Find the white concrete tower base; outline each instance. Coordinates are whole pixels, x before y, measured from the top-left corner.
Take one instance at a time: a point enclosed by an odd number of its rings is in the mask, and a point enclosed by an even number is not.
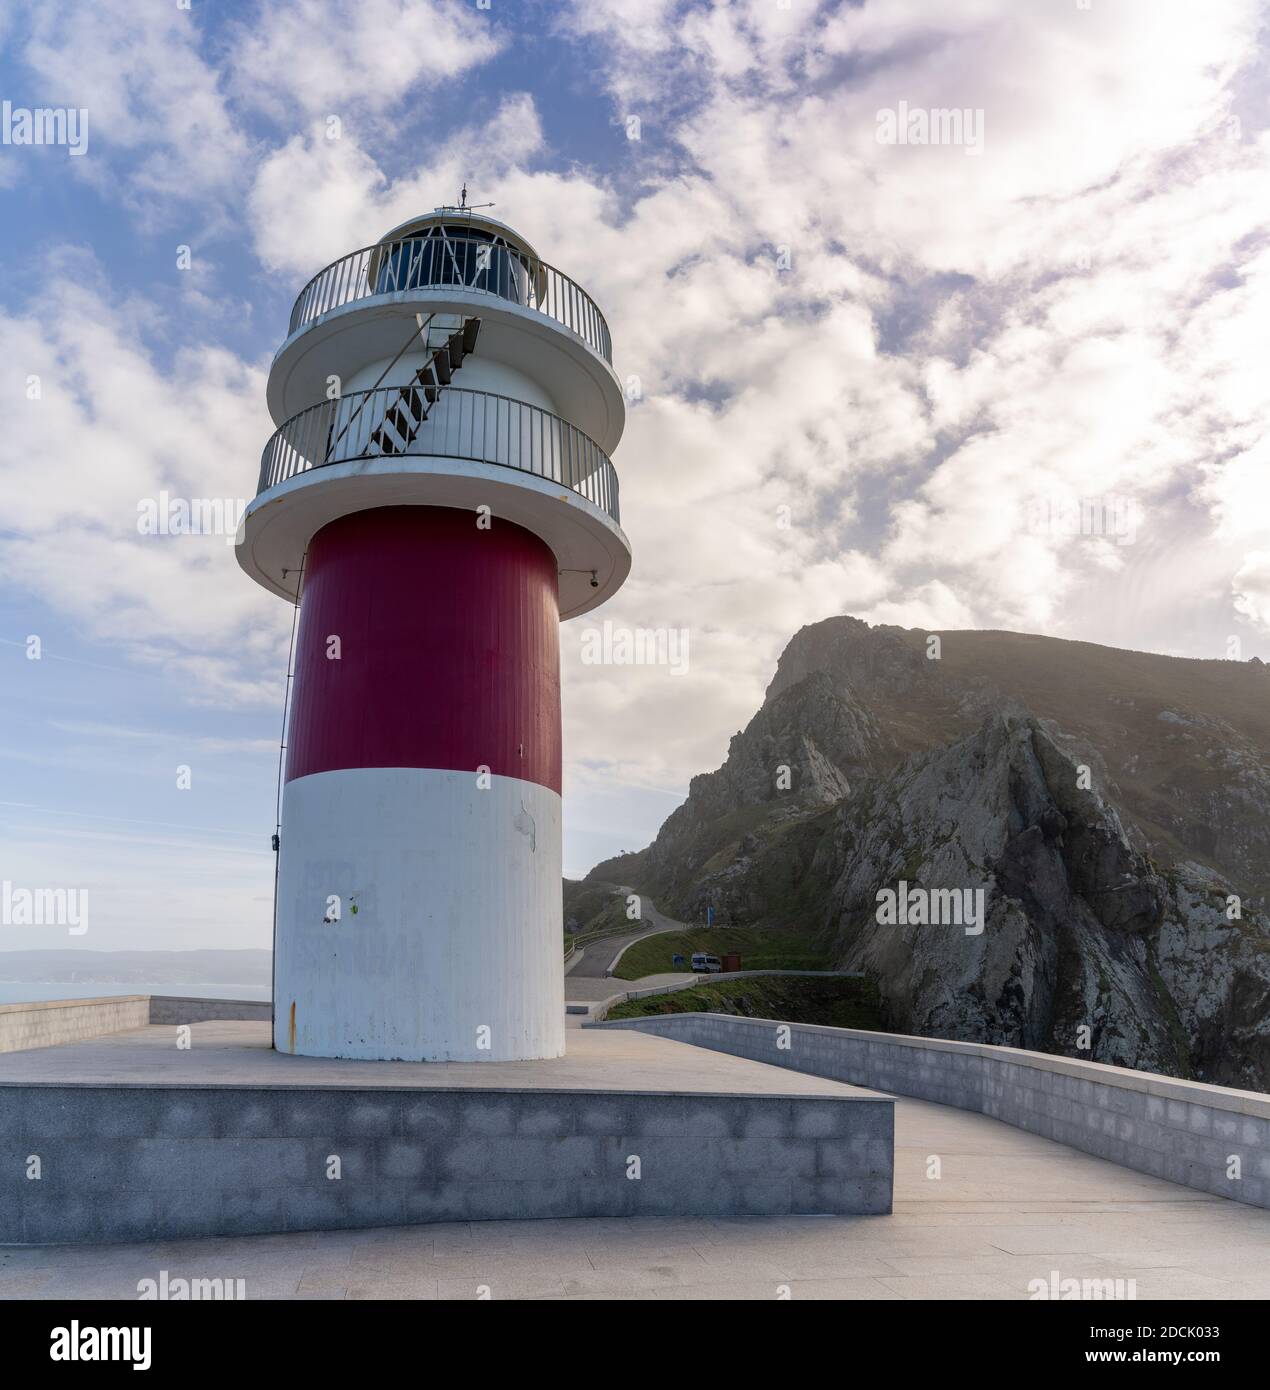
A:
[[[440,1061],[488,1061],[557,1057],[564,1053],[561,875],[561,799],[556,792],[535,782],[491,774],[484,788],[473,772],[406,768],[357,768],[314,773],[286,783],[283,805],[284,841],[280,854],[275,982],[275,1046],[281,1051],[313,1056]]]

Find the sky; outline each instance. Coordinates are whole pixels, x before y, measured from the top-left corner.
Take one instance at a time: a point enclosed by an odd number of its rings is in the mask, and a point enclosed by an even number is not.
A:
[[[8,0],[0,20],[0,354],[0,880],[86,893],[87,931],[0,924],[0,948],[268,946],[279,738],[292,612],[238,570],[230,535],[142,535],[140,511],[160,497],[250,499],[270,431],[264,383],[298,289],[323,266],[468,188],[593,296],[607,318],[630,407],[615,461],[635,567],[603,611],[564,626],[565,870],[574,877],[617,850],[641,848],[759,706],[781,649],[799,627],[839,613],[915,628],[1006,628],[1194,657],[1270,659],[1270,486],[1267,482],[1270,158],[1265,6],[1255,0],[822,0],[241,0]],[[606,618],[619,627],[686,631],[689,660],[643,667],[587,664],[582,630]],[[86,112],[60,144],[21,143],[14,110]]]

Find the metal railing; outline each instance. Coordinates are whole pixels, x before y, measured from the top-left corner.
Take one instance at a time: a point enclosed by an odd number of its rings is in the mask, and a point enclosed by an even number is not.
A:
[[[493,393],[451,386],[426,390],[440,395],[408,438],[398,430],[385,434],[391,411],[397,420],[407,419],[405,395],[412,388],[392,387],[348,394],[297,413],[273,434],[263,452],[257,494],[310,469],[362,459],[426,456],[461,459],[513,468],[544,478],[575,491],[620,523],[617,474],[610,460],[594,441],[568,422],[534,405]],[[425,387],[413,387],[416,404],[425,398]]]
[[[293,307],[290,323],[291,334],[330,310],[375,295],[413,289],[458,287],[508,300],[541,313],[573,331],[611,365],[611,339],[607,323],[590,296],[564,274],[529,253],[475,236],[448,235],[406,239],[378,244],[351,253],[323,269],[302,290]]]

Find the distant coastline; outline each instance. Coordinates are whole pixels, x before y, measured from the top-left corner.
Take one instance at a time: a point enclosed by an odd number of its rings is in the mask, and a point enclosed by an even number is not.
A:
[[[26,1003],[126,995],[164,995],[180,997],[255,1000],[269,1001],[270,993],[269,986],[201,983],[189,984],[105,981],[79,981],[74,984],[35,982],[19,982],[0,980],[0,1004]]]
[[[271,995],[271,952],[263,949],[170,951],[53,949],[0,951],[0,1003],[17,1003],[129,994],[158,994],[268,1000]]]

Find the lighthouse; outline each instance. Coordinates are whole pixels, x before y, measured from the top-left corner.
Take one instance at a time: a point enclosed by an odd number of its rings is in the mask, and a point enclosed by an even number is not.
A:
[[[245,513],[235,549],[240,566],[269,592],[298,604],[277,848],[273,1042],[278,1051],[322,1057],[480,1061],[549,1058],[564,1053],[559,623],[598,607],[623,584],[631,565],[611,456],[624,428],[624,397],[612,367],[609,328],[591,297],[510,227],[462,201],[413,219],[322,270],[301,291],[269,373],[266,399],[277,429],[264,449],[257,495]]]

